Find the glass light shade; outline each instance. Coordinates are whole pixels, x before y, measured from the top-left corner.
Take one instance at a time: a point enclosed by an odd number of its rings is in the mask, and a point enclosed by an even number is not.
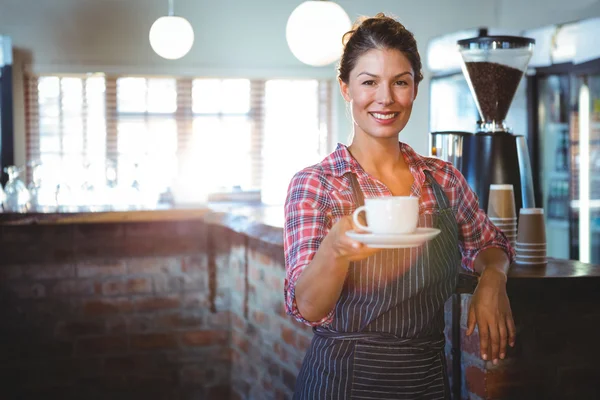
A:
[[[151,27],[149,34],[149,39],[151,46],[156,53],[160,56],[167,59],[178,59],[186,55],[190,50],[194,41],[194,34],[192,26],[185,18],[174,16],[163,16],[156,20]]]
[[[288,45],[294,56],[304,63],[313,66],[325,66],[339,59],[343,50],[342,37],[352,26],[349,16],[340,5],[331,1],[316,1],[310,0],[301,4],[293,11],[288,19],[286,29],[286,37]]]

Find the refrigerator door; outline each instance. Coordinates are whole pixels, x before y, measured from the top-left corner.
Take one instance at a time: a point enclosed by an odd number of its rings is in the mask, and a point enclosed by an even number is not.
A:
[[[569,232],[569,152],[569,94],[570,76],[567,74],[542,76],[538,82],[538,124],[537,131],[539,136],[537,153],[539,157],[539,167],[538,178],[540,182],[542,197],[542,204],[537,205],[545,210],[545,216],[547,243],[547,256],[556,258],[565,259],[570,259]]]
[[[571,116],[571,130],[570,134],[571,148],[570,154],[571,174],[571,198],[570,205],[573,221],[571,228],[573,258],[585,262],[596,264],[600,263],[600,73],[597,74],[574,76],[572,80],[572,100],[576,106]]]

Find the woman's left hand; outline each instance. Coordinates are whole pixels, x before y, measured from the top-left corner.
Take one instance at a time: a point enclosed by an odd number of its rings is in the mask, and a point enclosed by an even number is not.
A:
[[[504,359],[506,354],[506,347],[507,343],[514,348],[516,332],[509,300],[506,291],[506,275],[501,272],[491,269],[486,269],[482,275],[472,297],[469,309],[466,335],[470,336],[474,331],[477,323],[480,339],[480,349],[482,360],[492,360],[494,364],[498,364],[498,359]]]

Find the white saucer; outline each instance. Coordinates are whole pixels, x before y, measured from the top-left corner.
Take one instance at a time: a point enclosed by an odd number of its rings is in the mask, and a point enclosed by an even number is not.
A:
[[[441,231],[435,228],[418,228],[414,233],[406,234],[386,234],[364,233],[360,233],[352,231],[347,231],[346,234],[353,239],[365,244],[373,248],[410,248],[419,246],[438,235]]]

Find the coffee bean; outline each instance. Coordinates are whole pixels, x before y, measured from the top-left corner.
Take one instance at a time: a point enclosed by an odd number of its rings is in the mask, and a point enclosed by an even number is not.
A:
[[[485,122],[489,122],[494,121],[498,124],[503,121],[506,117],[515,93],[523,75],[523,71],[513,68],[509,66],[490,62],[466,62],[465,64],[482,113]]]

